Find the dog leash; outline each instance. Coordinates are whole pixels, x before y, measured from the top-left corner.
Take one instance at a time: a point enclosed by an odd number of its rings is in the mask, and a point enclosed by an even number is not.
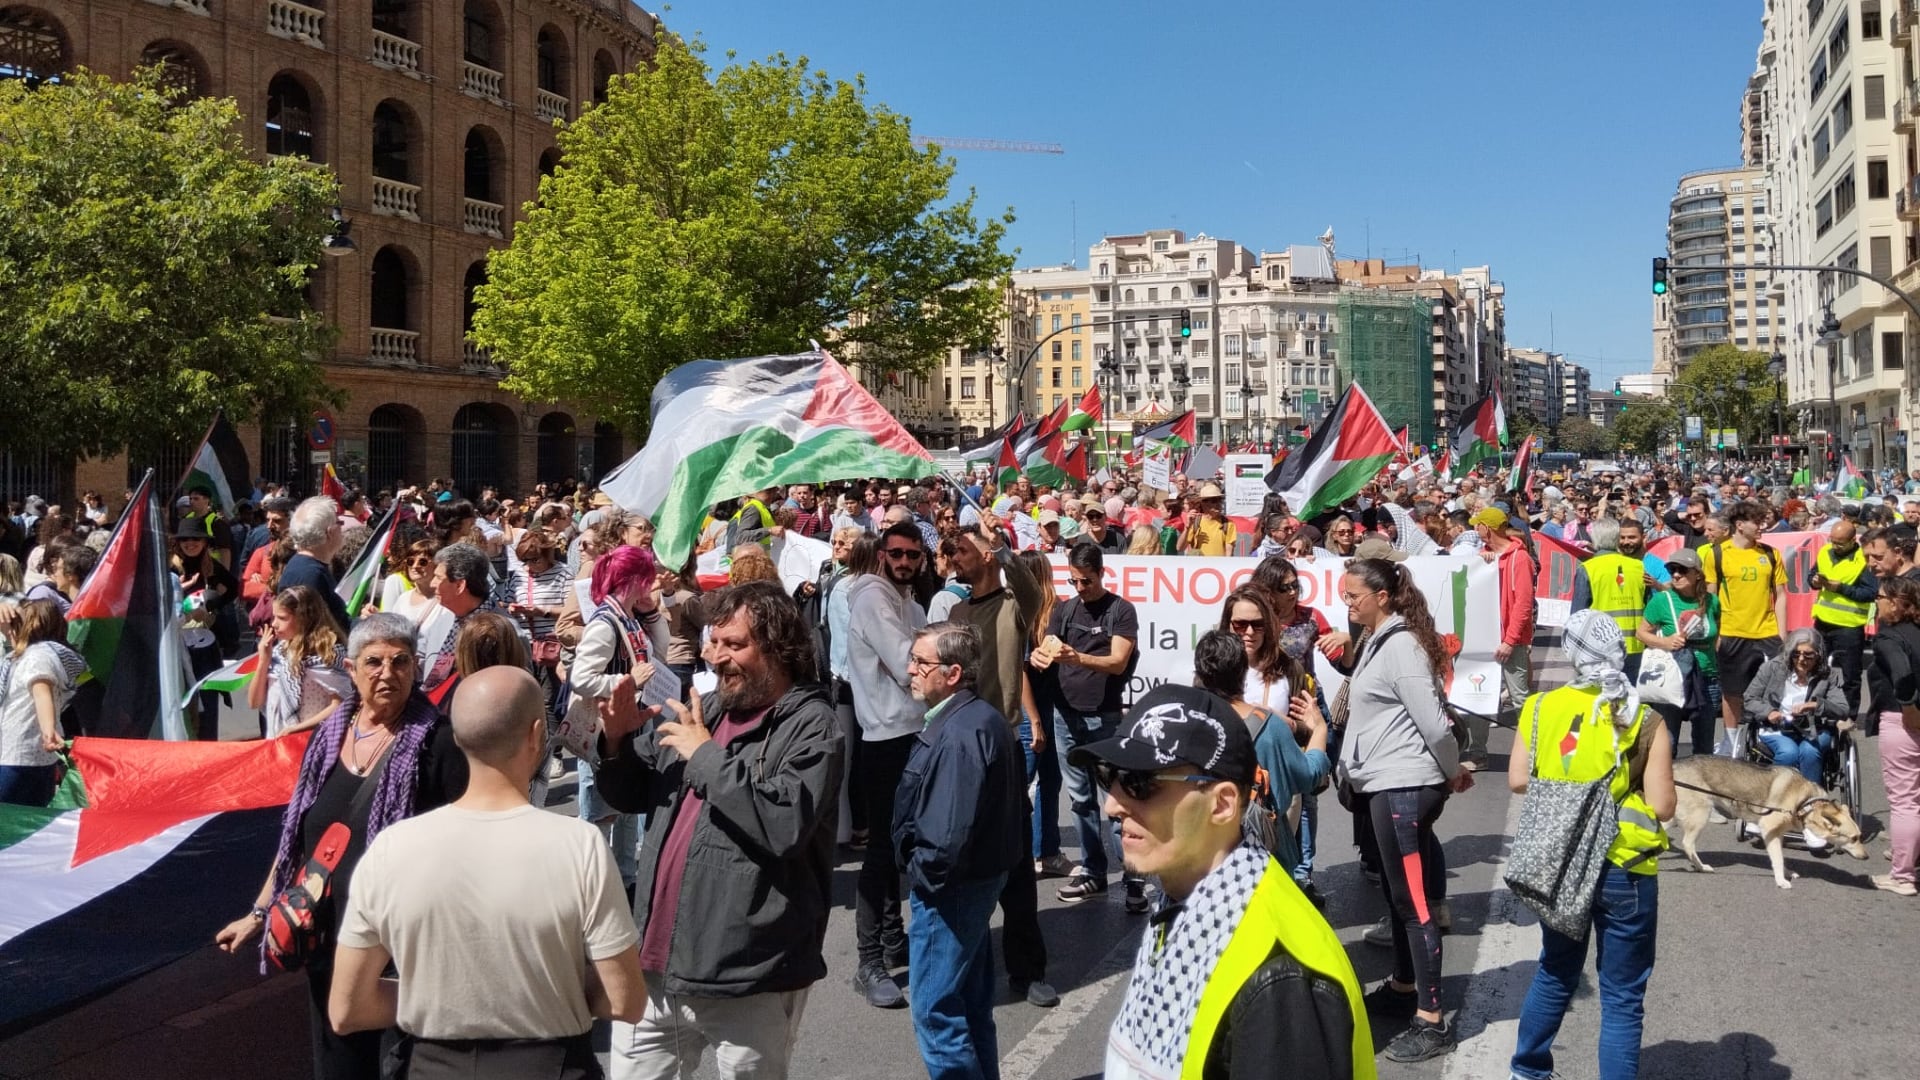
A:
[[[1740,806],[1760,809],[1772,812],[1787,814],[1797,818],[1803,816],[1811,806],[1824,802],[1838,805],[1837,800],[1827,796],[1816,796],[1803,801],[1795,810],[1789,810],[1768,804],[1748,801],[1712,789],[1674,780],[1674,786],[1706,794]]]

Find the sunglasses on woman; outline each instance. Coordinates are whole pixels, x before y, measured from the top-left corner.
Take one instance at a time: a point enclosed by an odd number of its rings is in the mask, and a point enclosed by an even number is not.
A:
[[[1266,626],[1265,619],[1244,620],[1240,619],[1231,619],[1228,624],[1232,632],[1237,633],[1263,632]]]
[[[1204,785],[1222,782],[1220,778],[1201,774],[1171,776],[1143,770],[1125,769],[1097,761],[1090,769],[1099,790],[1108,790],[1117,786],[1130,799],[1142,802],[1150,800],[1156,793],[1161,783],[1187,783]]]

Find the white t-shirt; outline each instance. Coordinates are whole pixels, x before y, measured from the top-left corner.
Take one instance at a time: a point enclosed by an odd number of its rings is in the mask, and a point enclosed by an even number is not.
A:
[[[1247,672],[1243,686],[1243,700],[1250,704],[1261,706],[1284,718],[1290,706],[1291,693],[1288,681],[1284,676],[1270,683],[1261,674],[1250,667]]]
[[[385,947],[399,972],[398,1025],[409,1034],[433,1039],[562,1038],[586,1032],[594,1023],[584,993],[587,965],[637,947],[638,936],[609,847],[595,825],[528,805],[507,811],[483,812],[448,806],[391,825],[376,837],[357,866],[338,941],[349,948]]]
[[[44,644],[30,645],[17,660],[0,654],[0,684],[4,684],[5,696],[0,702],[0,765],[37,767],[54,764],[59,757],[41,749],[41,735],[31,687],[36,683],[45,682],[52,684],[56,725],[59,731],[58,715],[73,696],[75,681],[62,664],[57,649]]]

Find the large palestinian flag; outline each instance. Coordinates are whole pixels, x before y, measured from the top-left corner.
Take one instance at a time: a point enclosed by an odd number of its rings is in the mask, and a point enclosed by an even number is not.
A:
[[[390,508],[375,524],[372,537],[343,576],[335,589],[351,618],[358,618],[364,608],[376,598],[379,585],[386,571],[388,553],[395,531],[397,506]]]
[[[211,500],[221,513],[229,516],[235,513],[237,501],[251,491],[247,455],[236,431],[221,410],[216,416],[180,482],[179,490],[183,492],[201,488],[213,493]]]
[[[72,742],[71,768],[51,808],[0,806],[0,1038],[211,943],[215,933],[252,901],[274,855],[283,808],[294,787],[307,735],[260,741],[167,743],[144,740],[81,738]]]
[[[654,388],[649,440],[642,450],[603,480],[602,488],[620,506],[644,514],[656,525],[655,551],[664,566],[682,566],[690,556],[706,512],[715,503],[776,485],[818,483],[866,477],[916,479],[932,475],[936,469],[926,450],[823,349],[801,354],[687,363],[666,374]]]
[[[1855,499],[1863,498],[1867,490],[1866,484],[1862,475],[1853,464],[1849,455],[1841,455],[1841,468],[1837,471],[1832,487],[1832,492],[1837,495]]]
[[[1168,421],[1145,430],[1135,437],[1135,445],[1164,446],[1177,450],[1188,450],[1197,443],[1195,411],[1189,410]]]
[[[1400,448],[1395,436],[1358,383],[1351,383],[1305,445],[1291,452],[1265,479],[1270,490],[1283,497],[1289,509],[1297,518],[1308,519],[1339,505],[1369,484]]]
[[[164,529],[149,469],[115,527],[101,558],[75,597],[67,615],[69,644],[87,660],[89,673],[82,682],[81,712],[90,713],[97,702],[98,715],[82,715],[88,734],[119,738],[187,738],[188,728],[179,704],[192,680],[180,632],[175,625],[176,607]],[[85,689],[89,683],[98,683],[98,690]]]
[[[1086,429],[1100,422],[1103,418],[1103,407],[1098,388],[1094,387],[1087,390],[1063,425],[1063,429],[1070,432]]]
[[[979,464],[992,465],[997,461],[1002,444],[1006,437],[1021,430],[1026,422],[1023,414],[1016,414],[1006,425],[989,432],[977,441],[959,446],[957,450],[961,457],[970,467]]]
[[[1453,456],[1455,471],[1462,475],[1468,473],[1484,458],[1496,456],[1506,446],[1508,435],[1506,420],[1499,391],[1496,386],[1489,396],[1471,405],[1461,416],[1454,435]]]

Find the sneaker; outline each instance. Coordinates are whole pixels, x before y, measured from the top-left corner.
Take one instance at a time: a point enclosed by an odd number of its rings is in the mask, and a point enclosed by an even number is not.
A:
[[[1323,913],[1327,910],[1328,902],[1325,896],[1311,880],[1300,884],[1301,891],[1314,906]]]
[[[1104,879],[1098,879],[1076,868],[1066,885],[1059,889],[1056,894],[1059,899],[1066,903],[1078,903],[1107,892],[1108,886]]]
[[[1041,979],[1030,980],[1012,979],[1010,984],[1016,996],[1023,998],[1028,1004],[1041,1008],[1052,1008],[1058,1005],[1061,999],[1057,990],[1049,983]]]
[[[1070,877],[1077,867],[1061,853],[1057,852],[1034,861],[1036,877]]]
[[[1809,831],[1802,834],[1803,844],[1810,853],[1822,853],[1828,848],[1828,842],[1823,838]]]
[[[869,1006],[884,1009],[894,1009],[906,1006],[906,999],[891,974],[878,963],[871,962],[862,966],[851,981],[854,989],[863,995]]]
[[[1453,919],[1449,903],[1443,900],[1435,909],[1435,917],[1439,930],[1444,934],[1450,933],[1453,925]]]
[[[1392,1061],[1406,1063],[1425,1061],[1452,1051],[1457,1044],[1454,1032],[1446,1023],[1433,1024],[1416,1016],[1405,1031],[1390,1043],[1385,1052],[1387,1058]]]
[[[1145,890],[1145,882],[1135,879],[1124,879],[1123,884],[1125,895],[1125,911],[1130,914],[1143,914],[1148,911],[1149,905]]]
[[[1394,936],[1392,915],[1385,915],[1363,933],[1362,940],[1369,944],[1378,946],[1391,948],[1394,944]]]
[[[1390,1018],[1398,1016],[1411,1016],[1416,1011],[1417,995],[1413,990],[1395,990],[1391,985],[1391,980],[1384,980],[1377,986],[1363,995],[1363,1007],[1369,1015]]]
[[[1870,879],[1875,888],[1893,893],[1897,895],[1910,897],[1920,894],[1920,888],[1911,882],[1901,881],[1894,878],[1890,875],[1873,875]]]

